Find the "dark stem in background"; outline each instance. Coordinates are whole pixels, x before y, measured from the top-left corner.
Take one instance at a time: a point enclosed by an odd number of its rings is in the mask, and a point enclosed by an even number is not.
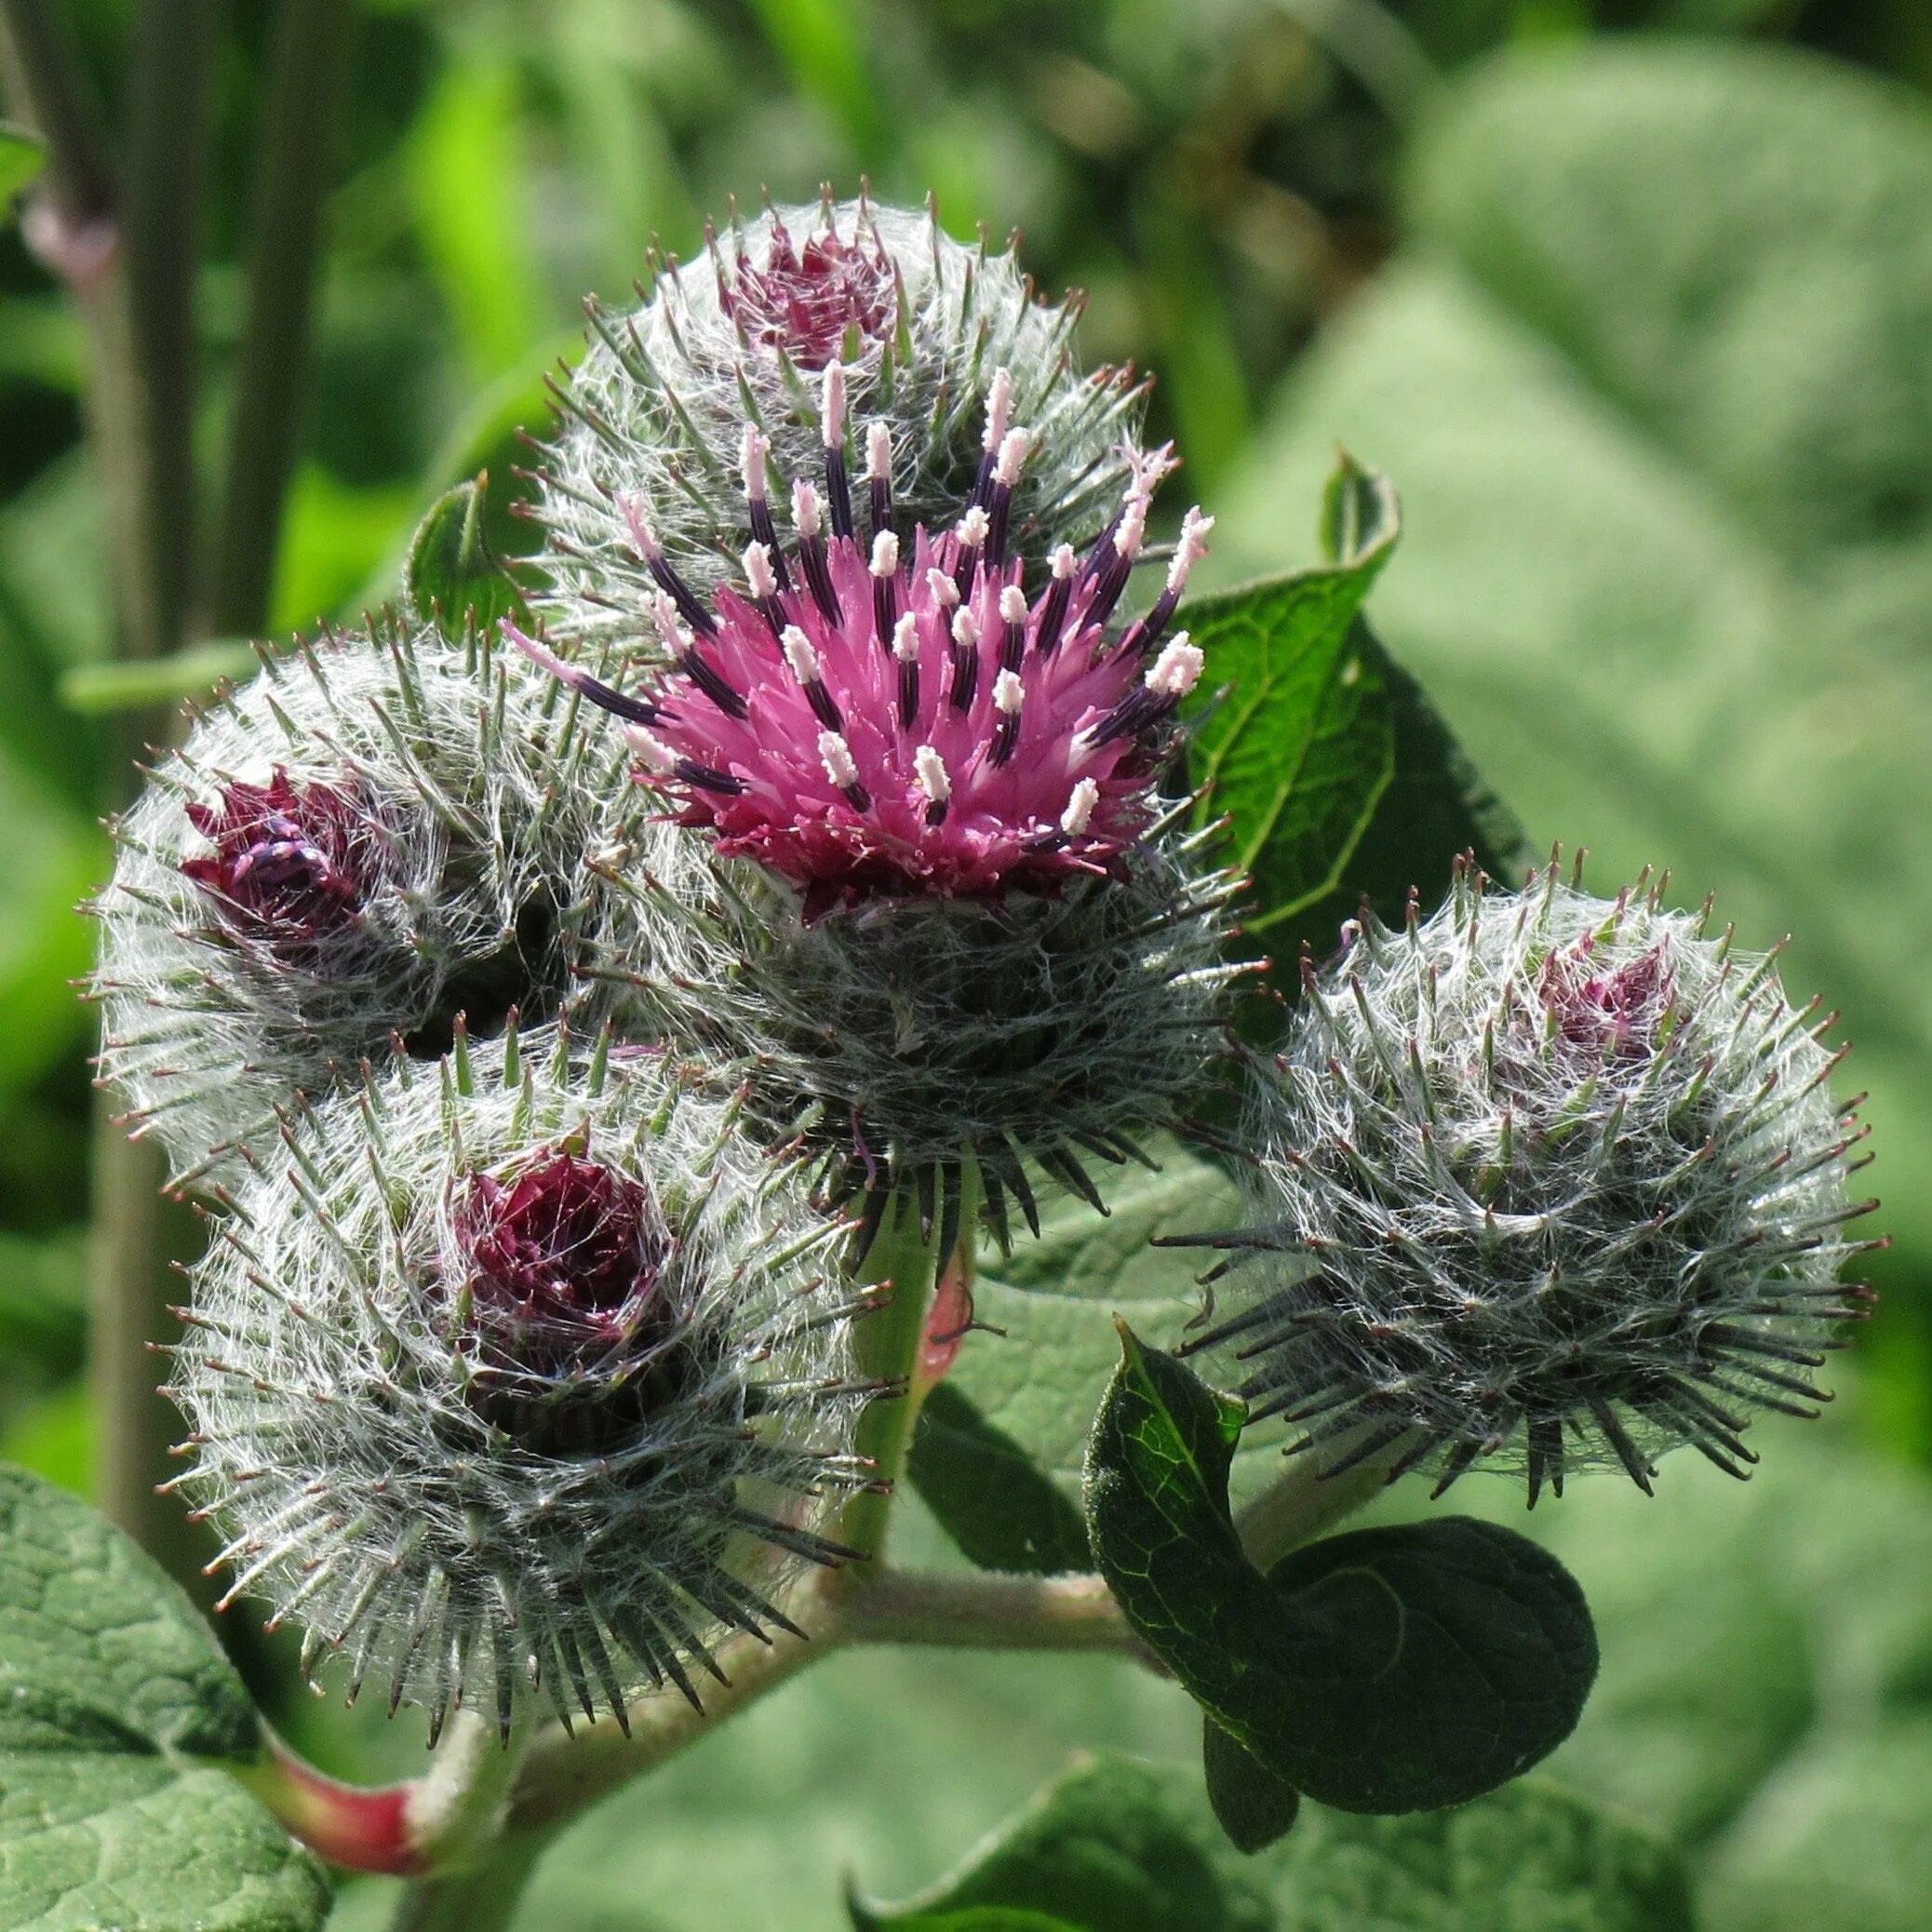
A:
[[[117,656],[146,661],[177,650],[188,637],[195,532],[191,440],[195,368],[193,297],[217,12],[216,0],[141,0],[131,36],[123,141],[116,167],[97,138],[87,84],[57,13],[34,0],[5,0],[5,78],[18,111],[49,144],[47,188],[34,243],[50,268],[67,281],[86,323],[90,346],[86,420],[94,470],[107,507],[115,595]],[[168,1258],[195,1240],[187,1212],[160,1199],[161,1164],[153,1150],[127,1142],[101,1106],[96,1126],[90,1346],[100,1442],[96,1496],[111,1517],[181,1576],[195,1571],[193,1535],[178,1504],[154,1495],[177,1424],[154,1389],[159,1378],[149,1343],[170,1335]],[[172,728],[168,713],[125,713],[107,741],[102,803],[116,810],[132,793],[139,750]]]
[[[284,505],[297,443],[302,389],[306,372],[322,208],[330,176],[330,141],[352,27],[353,0],[284,0],[277,17],[251,222],[248,309],[232,407],[228,467],[209,591],[209,622],[216,635],[260,634],[267,624]]]

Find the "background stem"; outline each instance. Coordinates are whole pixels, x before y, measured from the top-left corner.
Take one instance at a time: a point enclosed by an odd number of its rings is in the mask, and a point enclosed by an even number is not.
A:
[[[283,0],[278,12],[251,223],[248,310],[232,409],[228,467],[210,589],[210,623],[217,635],[257,634],[267,624],[286,494],[296,449],[317,266],[322,209],[330,174],[329,139],[341,93],[353,14],[351,0]]]

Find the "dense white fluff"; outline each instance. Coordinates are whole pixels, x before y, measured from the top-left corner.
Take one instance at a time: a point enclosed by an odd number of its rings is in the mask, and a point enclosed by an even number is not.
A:
[[[1205,860],[1209,836],[1180,829],[1186,805],[1175,805],[1101,878],[1077,878],[1054,894],[870,899],[806,919],[798,892],[752,863],[712,858],[694,839],[639,854],[621,870],[634,932],[597,969],[629,989],[643,1023],[703,1052],[746,1059],[754,1110],[776,1131],[797,1130],[834,1198],[864,1196],[869,1212],[882,1208],[888,1183],[907,1174],[953,1211],[963,1163],[977,1163],[996,1232],[1005,1238],[1008,1194],[1033,1218],[1025,1161],[1097,1201],[1085,1162],[1133,1158],[1139,1132],[1174,1126],[1187,1105],[1211,1083],[1226,1025],[1226,986],[1247,968],[1226,962],[1220,946],[1239,879]]]
[[[562,394],[562,422],[540,468],[537,513],[550,533],[551,590],[536,601],[558,636],[656,650],[659,642],[643,621],[654,583],[639,559],[625,505],[641,514],[676,567],[703,592],[735,575],[750,529],[738,462],[747,415],[758,424],[778,478],[816,477],[824,469],[821,381],[761,340],[747,339],[719,292],[736,280],[741,251],[757,270],[769,261],[775,222],[798,245],[827,232],[890,262],[889,322],[879,335],[841,343],[842,399],[860,525],[865,527],[866,466],[887,448],[898,528],[942,528],[972,493],[983,459],[1000,460],[986,445],[989,399],[1028,432],[1026,464],[1017,468],[1011,525],[1015,553],[1044,557],[1059,541],[1091,539],[1127,484],[1144,389],[1123,371],[1082,372],[1070,357],[1078,304],[1039,302],[1013,253],[955,242],[927,215],[851,202],[771,209],[718,235],[713,257],[662,274],[645,304],[626,315],[591,303],[591,346]],[[1010,379],[989,398],[1000,370]]]
[[[513,1005],[532,1024],[571,1008],[587,1023],[600,996],[572,977],[572,962],[607,914],[609,894],[584,860],[604,845],[635,838],[650,803],[628,780],[623,738],[578,718],[582,701],[512,652],[449,643],[428,629],[394,629],[378,637],[339,634],[265,662],[254,681],[200,714],[180,749],[163,754],[140,798],[114,828],[118,849],[114,877],[91,906],[103,929],[94,990],[103,1008],[102,1075],[125,1103],[134,1131],[163,1142],[178,1182],[235,1172],[238,1149],[273,1125],[272,1109],[388,1053],[395,1036],[410,1051],[434,1054],[448,1045],[454,1013],[466,1010],[473,1033],[493,1031]],[[181,868],[209,849],[188,809],[216,807],[235,783],[260,786],[279,771],[297,787],[320,785],[356,802],[360,889],[354,919],[309,945],[280,945]]]
[[[438,1067],[400,1061],[380,1079],[293,1113],[279,1148],[246,1175],[193,1279],[188,1336],[175,1350],[172,1394],[188,1416],[193,1467],[178,1484],[221,1529],[233,1586],[304,1631],[303,1669],[428,1708],[433,1734],[453,1703],[508,1724],[520,1698],[535,1688],[565,1720],[669,1681],[691,1697],[719,1633],[791,1626],[779,1606],[795,1568],[839,1555],[821,1532],[840,1497],[866,1475],[849,1449],[865,1390],[852,1375],[848,1311],[823,1279],[843,1237],[739,1131],[736,1101],[707,1098],[660,1054],[575,1049],[557,1029],[460,1051]],[[521,1330],[491,1339],[465,1203],[478,1175],[507,1183],[562,1148],[649,1192],[664,1244],[647,1306],[622,1335],[557,1362],[520,1356]]]
[[[1520,893],[1484,893],[1480,875],[1463,874],[1442,910],[1397,933],[1370,919],[1348,929],[1343,952],[1308,981],[1282,1057],[1265,1080],[1250,1228],[1213,1239],[1236,1254],[1216,1285],[1208,1336],[1256,1417],[1283,1414],[1332,1473],[1360,1462],[1434,1470],[1444,1487],[1472,1464],[1527,1471],[1530,1498],[1580,1464],[1614,1459],[1647,1489],[1655,1455],[1686,1442],[1736,1475],[1755,1459],[1737,1436],[1755,1408],[1798,1412],[1823,1396],[1805,1378],[1868,1296],[1835,1277],[1860,1246],[1844,1228],[1871,1205],[1847,1195],[1859,1131],[1831,1096],[1816,1007],[1791,1009],[1768,957],[1746,955],[1639,885],[1610,902],[1560,882],[1554,865]]]

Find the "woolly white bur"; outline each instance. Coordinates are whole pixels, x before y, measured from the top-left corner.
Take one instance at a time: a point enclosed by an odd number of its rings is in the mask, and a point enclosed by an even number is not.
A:
[[[637,621],[656,580],[621,506],[639,506],[672,564],[702,596],[734,575],[746,541],[766,537],[767,465],[793,477],[821,471],[827,434],[859,442],[872,501],[890,501],[902,529],[943,527],[985,468],[1011,482],[1014,549],[1042,557],[1062,538],[1088,538],[1128,482],[1146,387],[1124,369],[1082,374],[1071,355],[1080,302],[1041,303],[1013,252],[955,242],[932,217],[861,202],[825,202],[733,221],[711,245],[711,260],[681,265],[654,259],[655,287],[629,315],[587,302],[592,340],[581,366],[553,384],[560,425],[534,471],[552,588],[536,598],[549,625],[567,637],[651,650],[658,643]],[[800,248],[834,235],[838,260],[801,266]]]
[[[1657,1455],[1686,1442],[1737,1477],[1757,1460],[1739,1437],[1754,1409],[1808,1415],[1826,1395],[1808,1379],[1872,1297],[1836,1276],[1848,1257],[1883,1243],[1852,1240],[1845,1230],[1877,1203],[1849,1198],[1862,1131],[1831,1097],[1818,1003],[1792,1010],[1768,957],[1743,954],[1700,917],[1670,910],[1645,879],[1610,903],[1559,881],[1555,863],[1520,893],[1486,893],[1481,874],[1464,868],[1442,910],[1397,933],[1365,916],[1329,966],[1305,969],[1306,992],[1257,1120],[1250,1228],[1198,1241],[1234,1251],[1221,1268],[1200,1342],[1233,1359],[1252,1420],[1282,1415],[1331,1476],[1359,1465],[1434,1471],[1439,1494],[1473,1465],[1525,1472],[1530,1503],[1580,1465],[1614,1461],[1647,1492]]]
[[[236,1172],[259,1137],[274,1138],[273,1108],[299,1092],[316,1093],[393,1046],[432,1056],[448,1047],[456,1013],[487,1034],[515,1007],[532,1024],[567,1010],[592,1025],[609,997],[571,974],[582,946],[601,932],[611,895],[584,855],[640,836],[651,805],[628,781],[624,741],[584,714],[582,699],[490,638],[451,645],[432,632],[388,624],[372,637],[335,634],[285,655],[263,653],[260,676],[200,713],[181,747],[160,757],[137,804],[112,828],[119,849],[114,879],[88,908],[101,919],[101,953],[91,988],[103,1007],[102,1078],[124,1098],[133,1133],[163,1142],[178,1185]]]
[[[740,1131],[739,1102],[704,1098],[657,1054],[577,1049],[557,1029],[458,1050],[437,1068],[401,1062],[385,1077],[288,1115],[282,1155],[244,1178],[196,1269],[169,1390],[188,1416],[193,1466],[176,1483],[221,1531],[232,1586],[303,1630],[303,1671],[426,1708],[433,1741],[451,1706],[475,1709],[507,1727],[521,1698],[541,1695],[562,1720],[606,1707],[622,1724],[628,1697],[669,1682],[695,1704],[720,1633],[795,1630],[780,1604],[796,1571],[849,1555],[821,1533],[839,1496],[869,1480],[869,1466],[849,1453],[857,1413],[876,1387],[853,1379],[846,1306],[832,1253],[846,1228],[809,1211],[796,1185]],[[589,1193],[587,1207],[543,1195],[551,1174]],[[609,1228],[624,1212],[637,1242],[612,1251]]]
[[[1220,946],[1241,879],[1205,862],[1220,828],[1187,829],[1191,801],[1170,801],[1108,876],[1075,878],[1055,894],[874,899],[801,919],[796,892],[751,863],[714,858],[696,839],[667,841],[610,874],[628,906],[629,933],[588,970],[629,990],[638,1025],[751,1066],[752,1107],[769,1134],[795,1137],[826,1199],[862,1202],[869,1235],[897,1182],[911,1179],[946,1253],[959,1234],[963,1163],[977,1163],[991,1232],[1008,1241],[1010,1200],[1037,1231],[1029,1162],[1097,1208],[1103,1198],[1083,1162],[1140,1161],[1137,1134],[1177,1127],[1188,1099],[1213,1080],[1212,1061],[1225,1044],[1225,986],[1252,967],[1224,960]],[[938,755],[922,746],[916,766],[920,791],[937,806],[951,795],[951,779]],[[1096,799],[1091,785],[1068,804],[1069,832],[1078,832]],[[819,746],[833,778],[841,745],[827,732]]]

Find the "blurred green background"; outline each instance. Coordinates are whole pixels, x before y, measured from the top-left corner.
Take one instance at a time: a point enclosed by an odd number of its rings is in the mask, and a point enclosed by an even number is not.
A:
[[[543,424],[542,369],[574,349],[581,292],[622,293],[652,235],[687,259],[730,197],[813,198],[821,181],[938,206],[955,234],[1018,229],[1040,285],[1088,290],[1084,354],[1155,369],[1154,431],[1181,441],[1188,491],[1220,513],[1217,582],[1309,561],[1318,483],[1337,438],[1395,478],[1408,518],[1372,615],[1537,838],[1591,846],[1600,887],[1652,861],[1694,902],[1712,886],[1752,946],[1794,932],[1788,980],[1845,1007],[1897,1245],[1877,1271],[1886,1304],[1827,1425],[1766,1429],[1769,1470],[1744,1498],[1673,1465],[1657,1506],[1581,1484],[1551,1529],[1605,1619],[1605,1691],[1557,1771],[1677,1836],[1695,1855],[1712,1926],[1888,1932],[1932,1925],[1932,1515],[1922,1473],[1932,1441],[1932,10],[1920,0],[362,0],[334,135],[311,375],[271,601],[275,632],[349,616],[390,592],[413,520],[438,491],[487,466],[500,543],[518,548],[515,424]],[[101,487],[82,445],[85,342],[66,299],[12,231],[0,243],[0,1453],[86,1488],[93,1433],[83,1387],[89,1019],[70,990],[91,940],[71,906],[101,874],[107,727],[85,669],[113,655]],[[1187,1756],[1193,1737],[1184,1699],[1120,1666],[866,1656],[839,1663],[580,1828],[531,1897],[530,1925],[759,1926],[759,1886],[784,1884],[787,1926],[835,1926],[842,1870],[890,1891],[930,1877],[1080,1743]],[[234,5],[223,24],[197,299],[206,493],[226,445],[273,6]],[[347,1770],[411,1760],[421,1737],[313,1711],[282,1713],[318,1754]],[[66,11],[112,121],[126,90],[127,7],[74,0]]]

